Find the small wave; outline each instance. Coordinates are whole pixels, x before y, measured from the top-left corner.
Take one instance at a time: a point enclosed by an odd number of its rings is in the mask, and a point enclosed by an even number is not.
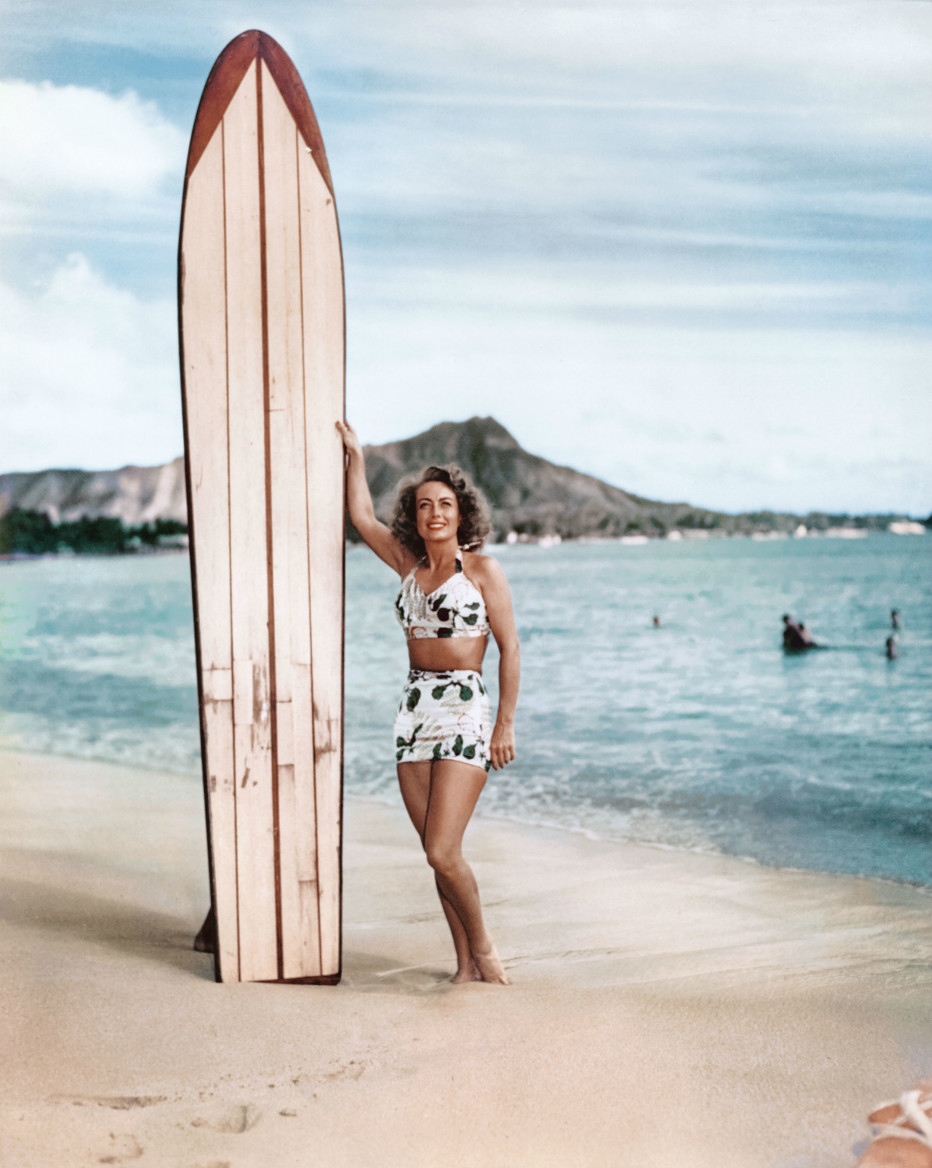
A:
[[[932,828],[927,807],[899,807],[894,804],[867,803],[839,795],[836,799],[812,798],[805,792],[795,793],[772,793],[755,800],[751,805],[754,812],[767,818],[821,823],[845,827],[860,832],[875,832],[921,841],[932,841]]]

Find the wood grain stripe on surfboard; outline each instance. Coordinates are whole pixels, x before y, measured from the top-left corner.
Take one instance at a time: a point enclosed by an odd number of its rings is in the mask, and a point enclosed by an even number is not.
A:
[[[180,254],[180,321],[199,676],[212,880],[218,923],[218,979],[337,981],[340,972],[341,886],[343,562],[343,454],[332,423],[344,411],[344,325],[342,260],[331,180],[316,121],[295,69],[280,48],[262,33],[246,33],[228,46],[208,79],[193,132],[186,179]]]

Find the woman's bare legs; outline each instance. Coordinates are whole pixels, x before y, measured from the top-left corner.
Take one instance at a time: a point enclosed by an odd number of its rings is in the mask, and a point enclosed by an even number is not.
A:
[[[478,980],[503,984],[508,981],[483,922],[478,889],[473,872],[462,856],[462,839],[486,779],[485,772],[475,766],[451,760],[443,760],[433,763],[404,763],[397,767],[403,799],[434,871],[438,892],[452,935],[457,958],[456,982]]]
[[[485,772],[476,766],[452,760],[442,760],[433,764],[430,796],[425,827],[424,844],[428,862],[434,870],[439,889],[452,906],[466,932],[473,961],[477,967],[483,981],[508,985],[508,980],[483,921],[480,899],[474,874],[462,855],[463,836],[486,780]]]
[[[403,801],[423,845],[431,785],[431,762],[404,763],[397,768]],[[481,975],[473,961],[466,932],[455,910],[443,894],[438,882],[437,890],[445,916],[451,931],[457,960],[457,972],[453,979],[454,982],[481,980]]]

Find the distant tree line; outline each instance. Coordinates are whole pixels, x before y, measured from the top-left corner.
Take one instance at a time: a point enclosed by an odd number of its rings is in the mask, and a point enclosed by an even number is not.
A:
[[[0,554],[41,555],[69,551],[79,554],[118,554],[144,547],[156,548],[163,536],[178,536],[187,532],[186,524],[170,519],[160,519],[140,525],[126,527],[118,518],[102,517],[83,517],[77,520],[54,524],[46,513],[15,508],[0,517]]]

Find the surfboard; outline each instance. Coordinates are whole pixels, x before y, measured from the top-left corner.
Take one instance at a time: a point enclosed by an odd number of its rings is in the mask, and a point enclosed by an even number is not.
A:
[[[194,122],[185,172],[178,260],[179,334],[197,669],[211,892],[217,927],[216,980],[337,983],[341,968],[341,907],[344,567],[344,454],[334,421],[344,416],[344,299],[341,245],[332,181],[317,120],[297,70],[282,48],[267,34],[253,29],[235,38],[222,52],[208,77]]]

